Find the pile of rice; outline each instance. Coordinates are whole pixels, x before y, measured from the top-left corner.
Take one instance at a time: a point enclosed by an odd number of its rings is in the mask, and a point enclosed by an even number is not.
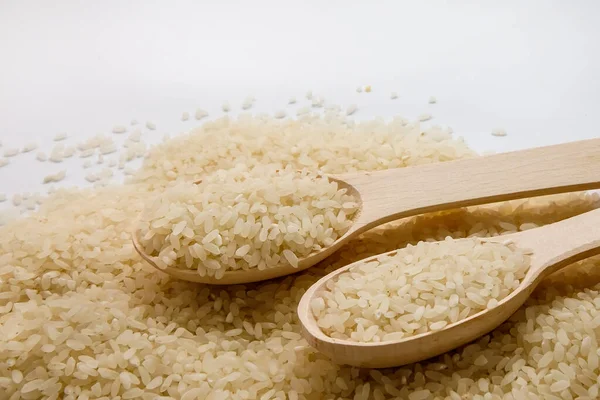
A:
[[[449,237],[442,242],[420,242],[415,246],[410,245],[394,254],[380,256],[367,262],[360,262],[326,283],[325,287],[311,302],[311,309],[318,325],[325,334],[334,338],[362,342],[393,341],[432,331],[437,331],[486,309],[491,309],[518,287],[530,264],[530,257],[524,251],[509,243],[496,243],[474,238],[456,240]]]
[[[250,169],[244,165],[237,165],[231,169],[218,171],[206,177],[200,183],[182,182],[177,184],[158,196],[142,213],[138,235],[144,252],[154,257],[159,268],[170,267],[196,269],[201,276],[209,276],[221,279],[226,271],[257,269],[262,270],[285,264],[297,267],[300,259],[331,245],[352,226],[351,216],[358,210],[358,202],[334,181],[330,182],[328,178],[304,171],[296,171],[289,167],[282,169],[271,166],[258,166]]]
[[[131,244],[131,230],[148,197],[174,180],[196,181],[219,169],[228,169],[241,162],[251,166],[272,163],[287,168],[331,171],[372,170],[444,161],[473,156],[467,147],[440,129],[423,130],[400,119],[387,123],[377,120],[356,125],[338,118],[308,118],[298,121],[259,119],[223,119],[154,148],[131,184],[94,189],[59,191],[46,200],[37,213],[0,228],[0,395],[4,399],[153,399],[262,399],[358,400],[405,399],[597,399],[600,373],[598,334],[600,323],[600,259],[592,258],[568,268],[545,281],[532,298],[510,321],[476,342],[432,360],[395,369],[365,370],[336,365],[307,345],[301,337],[296,307],[305,290],[324,274],[355,261],[424,240],[493,235],[551,223],[600,206],[598,196],[576,194],[465,209],[407,219],[366,232],[319,265],[297,275],[261,283],[223,287],[212,287],[174,280],[142,261]]]

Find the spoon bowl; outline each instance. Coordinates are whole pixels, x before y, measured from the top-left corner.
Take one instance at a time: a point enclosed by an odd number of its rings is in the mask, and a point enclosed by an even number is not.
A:
[[[361,226],[360,222],[356,224],[356,221],[360,221],[362,206],[360,194],[353,186],[342,180],[337,179],[333,177],[329,177],[329,181],[334,181],[338,183],[340,188],[346,188],[348,193],[353,195],[359,204],[359,208],[353,219],[355,222],[346,232],[331,245],[317,252],[314,252],[308,256],[299,260],[298,267],[294,267],[289,264],[283,264],[277,267],[261,270],[255,269],[246,269],[242,270],[226,271],[223,277],[219,279],[208,276],[200,276],[196,270],[170,267],[164,268],[159,267],[154,257],[143,251],[143,247],[139,241],[139,232],[135,231],[132,236],[132,241],[135,249],[142,258],[148,263],[159,270],[168,274],[176,278],[193,282],[218,285],[231,284],[240,284],[260,281],[277,278],[283,276],[290,275],[302,271],[315,265],[327,257],[335,252],[347,242],[346,236],[353,235],[354,229]]]
[[[570,143],[462,160],[369,172],[359,172],[327,176],[330,180],[338,183],[341,188],[345,188],[358,200],[359,208],[353,218],[353,225],[332,244],[299,260],[298,268],[286,263],[262,270],[256,268],[226,271],[222,279],[199,275],[196,270],[170,267],[163,269],[158,266],[153,256],[146,254],[139,240],[139,231],[134,231],[132,240],[135,249],[146,262],[160,270],[179,279],[208,284],[237,284],[255,282],[289,275],[309,268],[320,262],[363,232],[387,222],[424,213],[441,211],[462,207],[521,198],[600,188],[600,138]]]
[[[441,330],[422,333],[396,341],[374,342],[358,342],[332,338],[326,335],[318,326],[310,307],[311,300],[323,290],[328,281],[337,277],[359,263],[366,263],[385,255],[394,255],[398,250],[367,258],[339,269],[322,278],[303,295],[298,307],[298,315],[303,327],[303,335],[310,345],[329,357],[336,363],[369,368],[384,368],[416,362],[444,353],[468,343],[490,332],[504,322],[525,302],[542,279],[563,267],[583,259],[600,253],[600,208],[550,225],[517,233],[482,239],[486,241],[502,243],[509,241],[518,248],[532,250],[531,263],[527,272],[519,287],[492,308],[484,310],[465,319],[448,325]]]

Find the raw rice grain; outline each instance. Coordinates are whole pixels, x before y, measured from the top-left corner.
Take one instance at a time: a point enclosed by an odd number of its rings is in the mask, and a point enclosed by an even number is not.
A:
[[[197,269],[200,275],[221,277],[225,271],[256,268],[260,270],[274,267],[286,262],[297,268],[299,259],[330,245],[352,225],[351,217],[358,207],[356,200],[325,177],[305,172],[298,172],[290,168],[281,169],[271,166],[248,168],[239,164],[230,170],[222,170],[207,176],[199,184],[185,183],[175,185],[153,201],[141,216],[140,232],[138,239],[146,252],[154,257],[159,266],[189,269]]]
[[[395,340],[441,329],[495,305],[517,288],[527,271],[529,264],[528,252],[509,244],[489,242],[477,238],[457,240],[448,238],[440,242],[421,242],[414,246],[409,246],[391,255],[381,256],[364,263],[358,263],[335,279],[328,282],[324,291],[312,300],[315,319],[323,332],[334,338],[362,342],[377,342],[391,340],[388,335],[393,334]]]
[[[65,178],[66,174],[66,170],[62,170],[54,174],[50,174],[44,177],[43,182],[44,184],[54,182],[59,182]]]
[[[20,150],[17,148],[8,148],[3,151],[3,156],[6,158],[14,157],[20,153]]]
[[[200,108],[195,111],[195,118],[196,120],[200,120],[208,116],[208,112]]]
[[[56,141],[63,141],[63,140],[67,139],[68,135],[64,132],[60,132],[55,135],[53,140]]]
[[[25,145],[21,151],[23,152],[21,153],[27,153],[37,149],[38,145],[38,144],[34,142],[30,142]]]
[[[126,132],[127,132],[127,127],[123,125],[117,125],[112,128],[112,133],[118,134],[122,134]]]

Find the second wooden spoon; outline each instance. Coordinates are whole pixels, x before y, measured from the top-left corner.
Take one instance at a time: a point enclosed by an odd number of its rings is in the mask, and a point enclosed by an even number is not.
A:
[[[311,345],[338,363],[361,367],[378,368],[397,366],[419,361],[441,354],[465,344],[491,331],[510,317],[527,299],[541,280],[557,270],[574,262],[600,253],[600,208],[550,225],[517,233],[490,238],[485,240],[499,242],[509,241],[518,248],[532,250],[531,263],[527,273],[517,289],[498,303],[496,307],[482,311],[465,319],[446,326],[442,330],[427,332],[396,341],[369,343],[335,339],[324,334],[318,326],[310,308],[311,300],[324,289],[327,282],[345,272],[358,263],[367,263],[383,255],[373,256],[339,269],[322,278],[303,295],[298,307],[298,315],[303,327],[303,335]],[[384,254],[389,255],[395,254],[397,250]]]

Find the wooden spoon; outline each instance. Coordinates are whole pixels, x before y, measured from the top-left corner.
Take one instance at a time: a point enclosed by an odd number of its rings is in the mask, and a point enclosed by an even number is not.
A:
[[[504,322],[524,303],[541,280],[561,268],[580,260],[600,253],[600,208],[550,225],[517,233],[499,236],[483,240],[498,242],[510,241],[519,248],[532,250],[531,263],[527,273],[517,289],[501,301],[496,307],[482,311],[463,320],[449,325],[442,330],[424,333],[396,341],[369,343],[355,342],[347,340],[334,339],[324,334],[318,326],[310,307],[311,300],[325,288],[326,282],[351,268],[355,264],[368,262],[383,255],[373,256],[341,268],[325,276],[312,286],[303,296],[298,307],[298,315],[303,327],[303,335],[312,346],[338,363],[361,367],[380,368],[402,365],[419,361],[441,354],[465,344],[489,332]],[[394,255],[398,250],[384,254]]]
[[[159,269],[179,279],[210,284],[235,284],[253,282],[289,275],[313,266],[333,253],[354,237],[378,225],[394,220],[419,214],[500,201],[566,192],[600,188],[600,138],[470,159],[370,172],[361,172],[328,176],[357,197],[360,207],[349,230],[329,247],[300,260],[297,269],[288,264],[263,270],[253,269],[226,272],[222,279],[200,276],[196,270],[175,268]],[[145,254],[139,242],[138,232],[133,233],[133,243],[136,250],[148,263],[158,268],[152,256]]]

